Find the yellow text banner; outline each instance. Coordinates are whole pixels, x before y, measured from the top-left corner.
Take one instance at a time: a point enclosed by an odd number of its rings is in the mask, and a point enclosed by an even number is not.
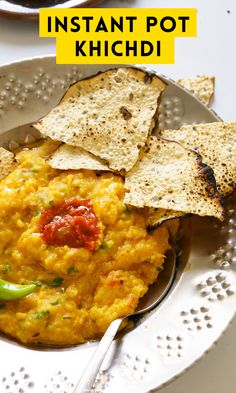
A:
[[[195,37],[197,33],[197,10],[193,8],[112,8],[98,9],[100,8],[58,9],[45,8],[40,10],[40,37],[56,37],[56,43],[57,63],[64,64],[110,64],[114,63],[121,64],[136,64],[134,63],[147,64],[153,63],[162,64],[169,64],[174,63],[174,47],[175,37]]]

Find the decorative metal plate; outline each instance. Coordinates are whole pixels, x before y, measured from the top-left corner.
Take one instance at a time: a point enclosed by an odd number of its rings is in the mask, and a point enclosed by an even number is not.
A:
[[[172,290],[158,308],[144,318],[136,327],[114,343],[103,365],[95,385],[94,392],[118,393],[122,391],[130,393],[142,393],[153,391],[181,373],[198,359],[214,344],[234,316],[236,305],[236,222],[235,199],[233,195],[226,203],[226,218],[223,224],[214,219],[193,217],[191,220],[193,235],[189,258],[183,273],[179,276]],[[31,123],[48,112],[59,101],[70,83],[111,67],[108,66],[84,66],[56,65],[54,56],[28,60],[0,67],[0,137],[2,145],[12,148],[26,140],[30,143],[37,135],[31,127],[22,125]],[[4,360],[0,369],[0,393],[72,393],[74,386],[98,343],[90,343],[70,348],[58,349],[28,348],[2,336],[0,340],[0,351]],[[182,124],[196,122],[212,122],[220,119],[194,96],[167,78],[162,77],[168,85],[162,98],[159,117],[160,126],[164,128],[178,127]]]
[[[39,11],[40,8],[44,7],[61,8],[84,7],[93,6],[97,5],[104,0],[0,0],[0,15],[13,18],[24,18],[33,19],[38,17]]]

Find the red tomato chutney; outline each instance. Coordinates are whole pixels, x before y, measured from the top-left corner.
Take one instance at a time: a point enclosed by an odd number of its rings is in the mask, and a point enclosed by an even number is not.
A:
[[[64,246],[66,245],[73,248],[78,248],[83,247],[92,252],[93,252],[96,246],[96,242],[99,236],[100,231],[98,225],[98,221],[95,215],[91,200],[78,200],[74,198],[69,199],[65,200],[59,204],[42,212],[40,219],[40,230],[42,238],[47,244],[57,246]]]

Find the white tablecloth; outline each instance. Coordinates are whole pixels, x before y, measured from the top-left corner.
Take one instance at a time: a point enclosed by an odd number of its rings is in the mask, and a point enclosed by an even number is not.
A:
[[[236,120],[236,105],[235,101],[236,83],[236,1],[232,0],[114,0],[106,0],[103,5],[107,7],[121,6],[126,7],[196,7],[198,11],[198,38],[182,38],[176,39],[176,60],[174,65],[168,65],[154,66],[160,72],[174,78],[192,76],[199,74],[210,74],[216,76],[216,89],[213,107],[225,121]],[[236,393],[236,322],[235,320],[214,348],[187,372],[166,387],[161,389],[159,393]],[[53,39],[39,39],[38,34],[38,22],[0,19],[0,65],[24,58],[41,55],[55,53],[55,44]]]

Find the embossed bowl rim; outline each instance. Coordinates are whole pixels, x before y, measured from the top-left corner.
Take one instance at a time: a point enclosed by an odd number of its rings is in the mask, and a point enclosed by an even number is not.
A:
[[[39,8],[33,8],[21,5],[14,3],[9,0],[1,0],[0,9],[0,15],[8,18],[21,19],[37,19],[39,15]],[[103,0],[62,0],[59,4],[50,6],[53,8],[71,8],[78,7],[76,8],[87,7],[93,7],[99,5]]]

